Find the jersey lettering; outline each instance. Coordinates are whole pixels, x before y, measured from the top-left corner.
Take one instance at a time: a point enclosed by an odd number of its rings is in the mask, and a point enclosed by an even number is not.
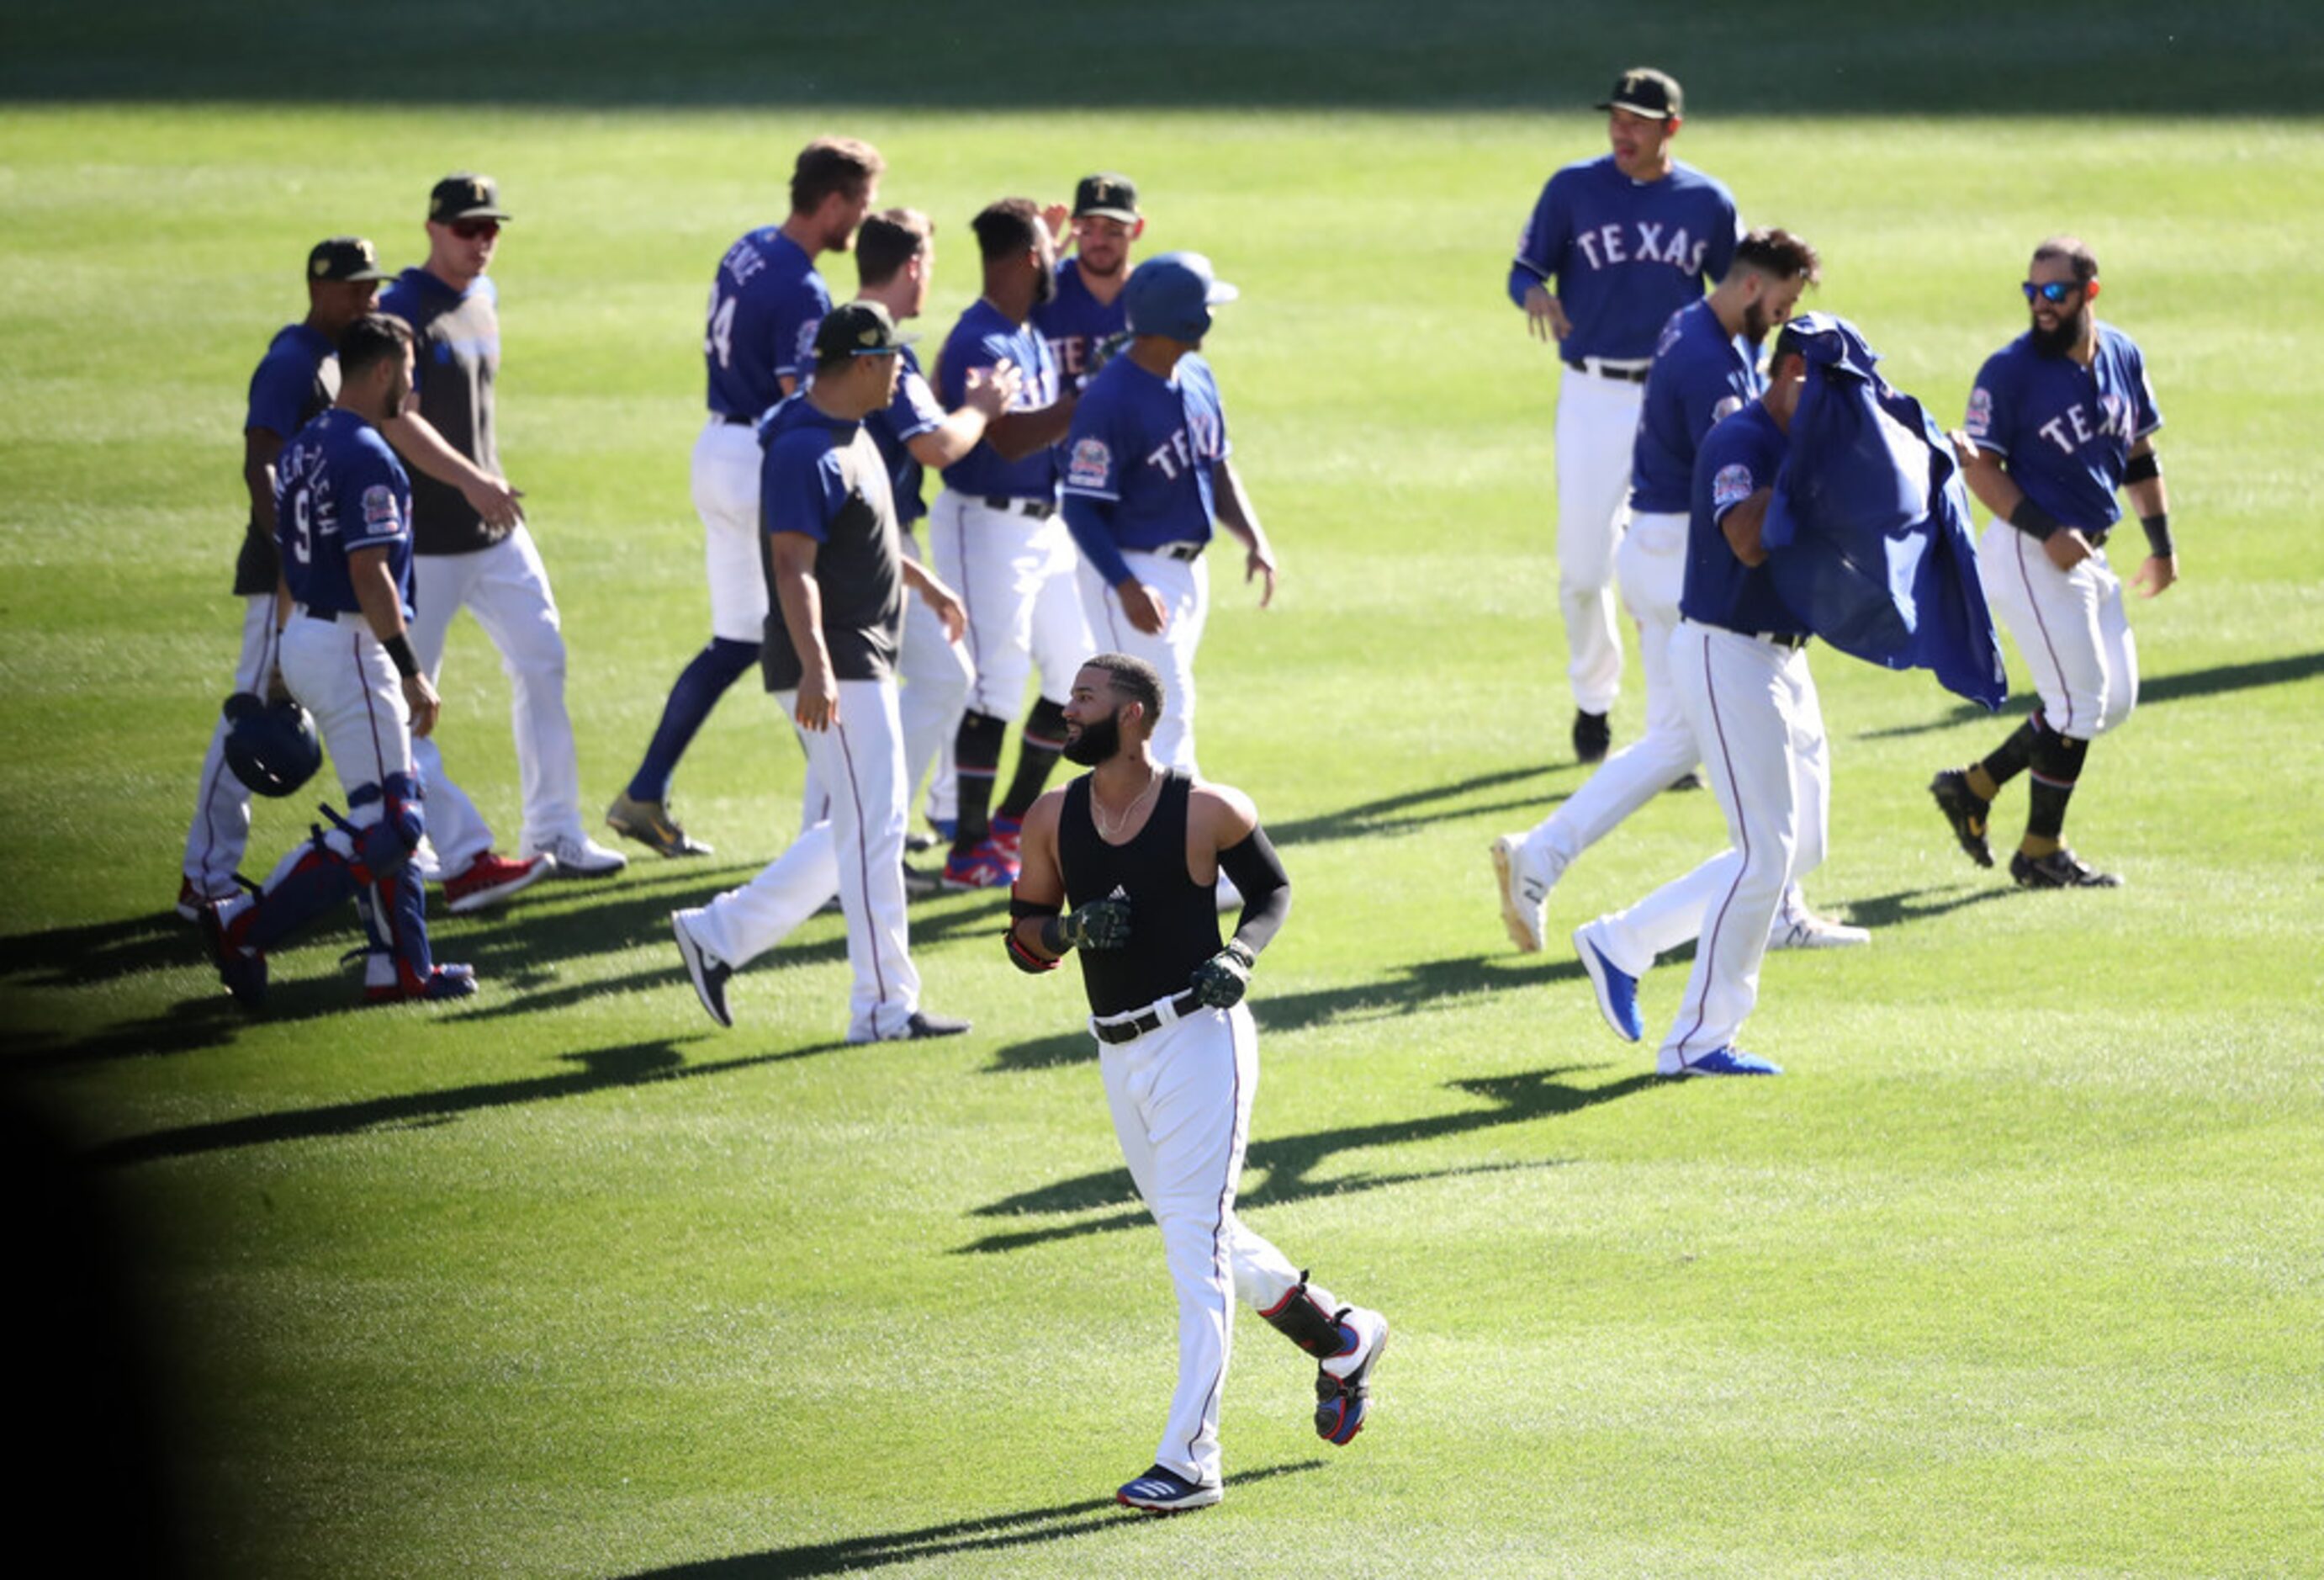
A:
[[[1709,243],[1692,240],[1683,226],[1672,233],[1666,242],[1661,238],[1665,224],[1639,222],[1631,227],[1635,235],[1626,235],[1625,226],[1616,222],[1576,233],[1574,239],[1593,271],[1625,263],[1655,263],[1666,264],[1690,274],[1701,274]]]
[[[767,260],[749,241],[747,237],[737,242],[722,261],[722,271],[731,275],[738,286],[744,283],[767,266]]]
[[[2100,397],[2100,411],[2094,426],[2091,413],[2084,404],[2076,402],[2035,430],[2062,455],[2071,456],[2081,446],[2099,438],[2118,438],[2128,443],[2134,439],[2132,416],[2128,403],[2116,394],[2107,393]]]

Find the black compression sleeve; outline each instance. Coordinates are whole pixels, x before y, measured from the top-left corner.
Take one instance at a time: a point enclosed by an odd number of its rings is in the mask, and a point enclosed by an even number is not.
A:
[[[1255,956],[1268,945],[1287,917],[1291,899],[1288,876],[1263,828],[1256,827],[1249,837],[1219,853],[1219,868],[1244,895],[1244,905],[1233,938]]]

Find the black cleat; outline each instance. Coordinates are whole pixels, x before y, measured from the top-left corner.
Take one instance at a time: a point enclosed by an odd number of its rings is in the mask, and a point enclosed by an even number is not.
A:
[[[1585,764],[1596,763],[1604,761],[1610,744],[1610,727],[1607,714],[1577,710],[1572,725],[1572,739],[1577,762]]]
[[[2013,855],[2010,865],[2011,875],[2019,886],[2029,889],[2113,888],[2123,886],[2120,876],[2098,871],[2083,863],[2069,849],[2062,846],[2047,855],[2034,858],[2021,851]]]
[[[1980,867],[1991,868],[1995,863],[1987,837],[1987,818],[1990,804],[1977,795],[1969,786],[1965,774],[1959,771],[1941,771],[1935,775],[1928,787],[1941,812],[1944,815],[1963,851]]]

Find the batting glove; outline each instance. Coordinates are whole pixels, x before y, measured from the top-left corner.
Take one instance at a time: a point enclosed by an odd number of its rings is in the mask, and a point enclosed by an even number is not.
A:
[[[1094,901],[1062,917],[1054,919],[1045,927],[1044,944],[1061,955],[1065,948],[1108,950],[1123,947],[1130,937],[1130,910],[1127,900],[1109,898]]]
[[[1255,956],[1240,940],[1230,942],[1227,947],[1196,968],[1192,976],[1192,987],[1199,1003],[1209,1008],[1230,1009],[1241,1001],[1247,990]]]

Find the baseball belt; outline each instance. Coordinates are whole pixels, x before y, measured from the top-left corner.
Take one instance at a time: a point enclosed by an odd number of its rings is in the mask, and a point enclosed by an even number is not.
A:
[[[1056,513],[1056,505],[1051,502],[1001,496],[984,496],[981,502],[986,508],[1001,513],[1020,514],[1033,519],[1047,520]]]
[[[1181,562],[1193,562],[1201,557],[1206,547],[1204,543],[1183,541],[1161,544],[1140,550],[1131,550],[1151,554],[1157,557]]]
[[[1178,995],[1128,1015],[1107,1020],[1092,1020],[1092,1030],[1100,1041],[1112,1046],[1130,1042],[1168,1023],[1186,1017],[1201,1005],[1197,993],[1192,988]]]
[[[1593,375],[1622,382],[1644,384],[1647,378],[1650,364],[1646,362],[1618,362],[1594,357],[1563,359],[1567,366]]]

